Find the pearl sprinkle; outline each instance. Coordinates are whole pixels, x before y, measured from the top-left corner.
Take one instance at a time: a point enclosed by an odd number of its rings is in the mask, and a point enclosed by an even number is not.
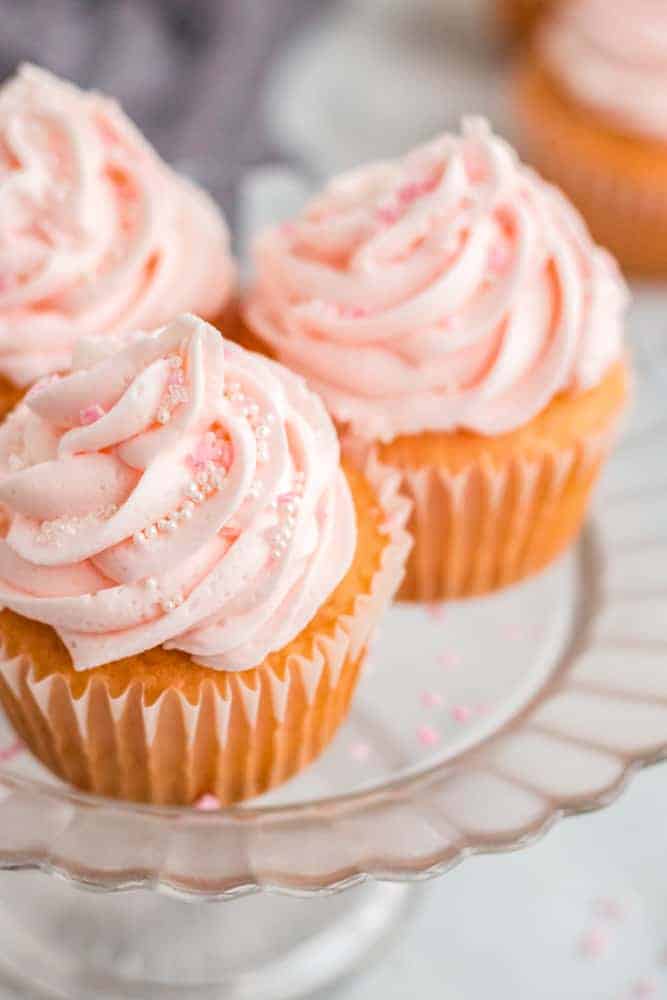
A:
[[[183,597],[181,593],[177,592],[169,596],[161,594],[158,580],[154,576],[149,576],[143,580],[143,585],[151,596],[155,603],[159,604],[161,610],[165,613],[169,613],[173,611],[183,603]]]
[[[189,394],[184,384],[184,375],[182,369],[182,360],[179,354],[169,355],[167,362],[171,372],[168,377],[166,395],[156,413],[156,420],[163,425],[169,421],[176,407],[189,401]]]
[[[173,511],[160,518],[145,529],[135,532],[133,539],[135,545],[144,545],[147,541],[157,538],[159,534],[172,534],[177,530],[180,523],[191,520],[198,505],[223,487],[227,476],[227,468],[224,463],[231,461],[231,453],[229,443],[212,431],[206,434],[193,453],[187,457],[186,461],[193,471],[193,477],[187,484],[184,501]]]
[[[118,508],[115,504],[111,504],[83,516],[60,517],[50,521],[42,521],[36,539],[39,544],[46,544],[53,543],[57,546],[61,546],[66,537],[74,537],[86,529],[93,530],[100,525],[100,523],[109,519],[117,513]]]
[[[258,464],[266,464],[270,457],[269,442],[276,419],[275,413],[270,412],[262,416],[259,405],[251,400],[249,403],[240,383],[236,381],[231,381],[225,385],[223,393],[224,397],[231,402],[242,404],[241,409],[242,416],[247,420],[254,432],[257,444],[256,457]]]
[[[276,505],[279,519],[277,526],[270,535],[270,541],[272,546],[271,555],[276,560],[280,559],[285,553],[293,537],[297,521],[298,512],[301,502],[301,496],[303,489],[303,481],[295,484],[295,490],[278,496]]]
[[[166,613],[172,612],[183,603],[182,595],[178,594],[168,598],[163,598],[160,603],[161,609]]]

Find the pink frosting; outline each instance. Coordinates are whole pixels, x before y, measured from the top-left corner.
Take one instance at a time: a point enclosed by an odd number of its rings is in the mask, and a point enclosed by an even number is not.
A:
[[[0,89],[0,373],[21,387],[48,373],[67,369],[74,342],[81,336],[155,327],[187,309],[213,318],[228,298],[236,277],[229,253],[227,228],[219,211],[205,193],[167,167],[115,103],[95,93],[86,93],[40,69],[26,65]]]
[[[572,0],[556,7],[554,14],[539,33],[539,46],[544,60],[565,87],[576,99],[606,116],[621,129],[663,141],[667,140],[667,6],[663,0]]]
[[[0,542],[0,604],[54,628],[70,651],[76,670],[91,668],[160,645],[189,652],[198,663],[220,670],[249,669],[298,635],[348,570],[356,544],[355,514],[347,483],[340,466],[336,432],[323,406],[298,376],[221,338],[213,326],[186,314],[154,334],[134,335],[115,353],[110,338],[82,341],[75,350],[72,374],[40,381],[0,428],[0,500],[10,515],[8,534]]]
[[[387,440],[401,434],[464,428],[487,435],[501,434],[527,423],[561,390],[594,386],[620,354],[625,288],[610,257],[592,242],[579,216],[561,194],[519,163],[511,148],[478,119],[465,122],[462,136],[444,135],[399,161],[372,164],[335,179],[296,221],[263,233],[256,246],[256,280],[245,305],[248,323],[270,346],[278,358],[304,374],[325,399],[334,417],[364,438]]]

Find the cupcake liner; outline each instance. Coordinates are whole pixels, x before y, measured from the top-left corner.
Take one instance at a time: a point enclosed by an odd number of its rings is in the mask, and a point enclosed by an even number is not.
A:
[[[68,781],[88,791],[120,798],[159,803],[189,803],[210,792],[224,805],[264,792],[297,773],[322,751],[347,713],[365,651],[380,614],[390,602],[401,580],[410,541],[405,528],[409,506],[397,492],[397,482],[370,459],[366,473],[385,515],[383,531],[389,536],[368,592],[356,597],[351,614],[341,616],[329,632],[313,636],[311,656],[290,655],[278,671],[265,663],[248,672],[225,672],[223,685],[208,680],[202,684],[196,704],[174,687],[167,688],[153,704],[148,702],[141,682],[131,683],[123,692],[112,692],[106,682],[92,673],[84,692],[75,698],[66,677],[58,672],[38,681],[28,655],[10,656],[0,651],[0,700],[19,735],[47,767]]]
[[[572,112],[573,124],[555,120],[548,106],[543,106],[538,94],[533,95],[529,76],[524,83],[520,74],[517,110],[521,135],[521,150],[524,157],[540,174],[563,190],[583,215],[596,241],[614,254],[623,268],[637,275],[655,276],[667,274],[667,167],[664,150],[649,140],[643,145],[641,139],[627,139],[627,170],[616,158],[606,157],[601,137],[604,133],[604,126],[589,125],[597,144],[573,143],[574,129],[579,140],[584,126],[576,121],[576,111]],[[568,109],[564,103],[558,116],[564,119]],[[639,146],[639,157],[635,157],[632,146]]]
[[[499,465],[486,456],[455,473],[434,465],[398,470],[401,493],[411,501],[412,511],[409,527],[415,539],[398,599],[430,602],[483,594],[515,582],[545,567],[575,536],[582,524],[593,485],[615,438],[613,429],[579,440],[566,450],[551,450],[536,458],[514,457]]]

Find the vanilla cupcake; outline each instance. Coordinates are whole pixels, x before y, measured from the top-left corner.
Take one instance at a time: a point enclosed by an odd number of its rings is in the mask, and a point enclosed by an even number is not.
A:
[[[525,40],[534,30],[539,21],[547,12],[555,7],[558,0],[497,0],[496,5],[497,16],[502,30],[509,39],[514,41]]]
[[[561,194],[522,165],[508,145],[477,120],[466,122],[462,136],[444,135],[399,160],[362,167],[336,180],[308,205],[300,218],[264,233],[256,244],[256,277],[244,305],[249,333],[274,356],[303,375],[327,403],[351,455],[370,453],[400,476],[404,495],[411,500],[413,545],[402,596],[429,600],[483,593],[516,581],[548,564],[575,537],[587,508],[590,491],[608,449],[626,396],[627,371],[621,342],[626,291],[612,259],[592,242],[578,215]]]
[[[521,57],[515,78],[514,105],[525,155],[545,176],[561,186],[579,208],[595,236],[614,252],[623,268],[636,275],[667,277],[667,4],[651,0],[569,0],[558,7],[539,29],[533,46]]]
[[[372,463],[365,474],[340,467],[337,434],[323,406],[299,378],[278,365],[226,341],[210,324],[186,315],[152,335],[135,335],[114,352],[112,338],[82,342],[75,351],[73,373],[37,384],[0,427],[0,499],[8,518],[0,548],[0,699],[21,738],[55,773],[89,791],[143,801],[186,804],[209,792],[226,804],[262,792],[292,776],[323,750],[347,712],[371,629],[398,586],[409,542],[403,527],[407,507]]]
[[[75,341],[83,335],[120,333],[124,330],[155,327],[183,311],[194,311],[213,321],[221,315],[235,284],[235,269],[229,253],[228,232],[221,214],[205,193],[167,167],[116,103],[96,93],[87,93],[33,66],[24,66],[0,90],[0,416],[40,377],[67,369]]]

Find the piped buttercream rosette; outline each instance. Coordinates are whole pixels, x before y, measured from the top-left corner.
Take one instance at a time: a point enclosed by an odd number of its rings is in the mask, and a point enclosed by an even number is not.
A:
[[[168,167],[114,101],[93,92],[86,92],[34,66],[25,66],[0,89],[0,375],[22,388],[48,373],[67,370],[73,345],[81,335],[116,333],[139,328],[153,329],[186,309],[212,319],[223,310],[235,283],[235,268],[230,255],[227,227],[217,207],[203,191]]]
[[[106,340],[83,341],[75,350],[72,374],[39,382],[0,429],[0,501],[6,510],[7,530],[0,544],[0,604],[25,617],[52,626],[67,646],[76,670],[85,670],[162,645],[189,653],[198,664],[222,670],[250,669],[300,632],[346,573],[356,548],[355,514],[348,486],[339,464],[339,445],[325,408],[296,375],[223,339],[212,326],[187,314],[152,335],[136,334],[119,347]]]
[[[480,120],[469,120],[460,135],[445,134],[398,160],[367,165],[333,180],[295,220],[261,234],[256,247],[256,278],[245,305],[248,324],[277,358],[303,374],[324,399],[336,420],[361,439],[387,442],[401,435],[466,430],[488,436],[506,434],[528,423],[563,390],[586,390],[598,384],[621,354],[624,286],[609,255],[595,246],[575,210],[561,194],[520,163],[514,151]]]

